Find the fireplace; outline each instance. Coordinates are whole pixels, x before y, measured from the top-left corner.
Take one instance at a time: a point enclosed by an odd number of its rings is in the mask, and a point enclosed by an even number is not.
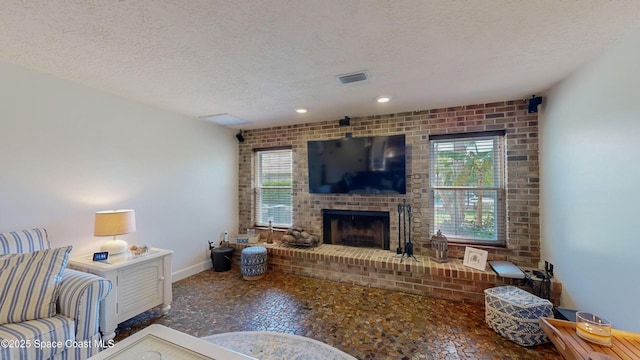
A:
[[[389,212],[375,211],[360,211],[342,210],[322,209],[323,229],[323,243],[357,247],[375,248],[389,250],[390,248],[390,223]]]

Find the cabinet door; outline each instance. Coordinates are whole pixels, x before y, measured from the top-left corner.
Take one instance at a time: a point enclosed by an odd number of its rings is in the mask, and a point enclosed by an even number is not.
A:
[[[163,263],[162,259],[157,259],[142,263],[123,269],[118,272],[118,287],[116,312],[119,319],[127,319],[162,303],[163,295]]]

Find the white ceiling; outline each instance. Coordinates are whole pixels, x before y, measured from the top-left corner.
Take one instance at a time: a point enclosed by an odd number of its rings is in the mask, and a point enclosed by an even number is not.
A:
[[[541,93],[602,51],[604,47],[640,24],[640,0],[549,0],[527,1],[510,0],[404,1],[360,0],[242,0],[214,1],[196,0],[36,1],[2,0],[0,7],[0,60],[38,70],[193,117],[226,113],[249,122],[242,129],[340,119],[346,115],[354,117],[523,98]],[[346,86],[338,84],[334,76],[367,69],[371,77],[368,82]],[[375,97],[390,94],[392,102],[377,105]],[[297,114],[294,109],[301,106],[309,108],[308,114]]]

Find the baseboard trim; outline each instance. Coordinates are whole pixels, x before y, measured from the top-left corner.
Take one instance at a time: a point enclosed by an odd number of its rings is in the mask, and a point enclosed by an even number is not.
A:
[[[211,261],[204,261],[200,263],[172,273],[172,282],[178,281],[201,272],[212,268],[212,264]]]

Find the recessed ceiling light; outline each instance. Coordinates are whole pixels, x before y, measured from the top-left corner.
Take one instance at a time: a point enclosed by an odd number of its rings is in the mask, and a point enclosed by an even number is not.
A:
[[[376,101],[379,103],[384,103],[389,102],[391,98],[387,96],[381,96],[376,99]]]
[[[300,114],[308,113],[306,112],[309,111],[305,108],[300,108],[296,109],[296,112]]]

